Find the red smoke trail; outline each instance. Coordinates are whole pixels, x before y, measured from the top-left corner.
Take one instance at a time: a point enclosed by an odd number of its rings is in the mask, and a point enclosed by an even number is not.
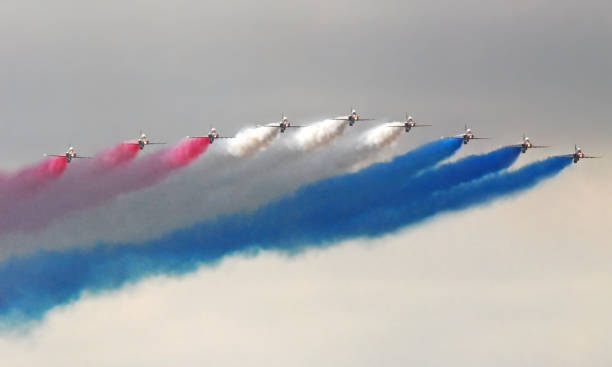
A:
[[[183,140],[175,146],[150,154],[143,158],[124,165],[138,152],[139,147],[128,143],[111,148],[97,155],[92,162],[75,168],[70,175],[66,175],[46,191],[42,192],[33,199],[14,208],[10,215],[0,215],[0,233],[4,233],[19,230],[35,230],[42,229],[53,221],[72,211],[101,205],[121,194],[151,186],[157,183],[174,171],[188,164],[205,152],[210,142],[207,138],[194,138]]]
[[[169,169],[185,166],[207,150],[209,143],[209,138],[190,138],[182,141],[176,146],[168,151],[165,158],[167,164]]]
[[[101,168],[112,168],[128,162],[135,158],[140,149],[138,143],[127,142],[123,142],[116,145],[96,155],[95,158]]]
[[[206,136],[202,138],[188,138],[181,141],[175,146],[159,151],[144,158],[125,168],[109,177],[108,191],[112,191],[111,196],[148,187],[162,180],[175,170],[187,165],[206,151],[209,145],[209,140]]]
[[[68,167],[65,157],[54,157],[42,162],[34,167],[23,170],[12,178],[7,178],[6,182],[0,182],[0,187],[10,187],[10,190],[0,190],[2,209],[0,219],[0,233],[5,229],[5,217],[27,212],[38,210],[41,202],[48,198],[54,203],[63,202],[70,206],[72,200],[77,200],[86,190],[86,185],[96,184],[94,178],[125,164],[134,158],[139,150],[139,145],[130,143],[120,143],[99,153],[92,159],[73,159],[70,168],[60,180],[49,180],[59,176]],[[49,213],[43,210],[48,206],[41,206],[41,215]],[[50,205],[58,210],[63,208]],[[17,184],[8,185],[9,182]]]
[[[23,200],[31,196],[60,176],[66,169],[67,163],[65,157],[51,157],[37,164],[28,167],[19,171],[13,175],[5,176],[0,183],[0,206],[3,212],[9,207],[11,201]]]

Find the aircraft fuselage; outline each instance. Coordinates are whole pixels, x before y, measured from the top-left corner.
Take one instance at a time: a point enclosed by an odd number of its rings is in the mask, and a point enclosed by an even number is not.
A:
[[[73,160],[72,159],[77,157],[77,156],[76,152],[72,151],[70,151],[65,153],[66,162],[69,163]]]
[[[471,133],[465,133],[463,137],[463,144],[468,144],[469,141],[473,138],[473,134]]]
[[[584,157],[584,153],[580,151],[574,153],[573,158],[573,162],[574,164],[578,163],[579,160]]]
[[[405,131],[406,133],[410,131],[412,127],[415,127],[416,125],[417,124],[413,121],[407,121],[404,123]]]
[[[290,126],[289,122],[285,121],[284,121],[280,123],[280,132],[283,133],[285,132],[286,128]]]

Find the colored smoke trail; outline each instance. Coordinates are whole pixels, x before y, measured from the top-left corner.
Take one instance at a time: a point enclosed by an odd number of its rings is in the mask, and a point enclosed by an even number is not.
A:
[[[330,242],[357,236],[373,236],[389,232],[410,224],[417,223],[440,212],[463,209],[530,188],[545,179],[554,176],[571,163],[571,158],[553,157],[523,167],[515,171],[496,174],[417,197],[399,195],[385,206],[329,221],[321,225],[310,226],[286,216],[287,211],[296,206],[290,201],[283,205],[270,205],[253,212],[227,216],[200,224],[136,246],[118,246],[100,245],[91,249],[73,249],[62,252],[42,251],[32,256],[10,258],[0,264],[0,314],[8,323],[39,318],[52,307],[77,299],[84,290],[94,291],[114,288],[147,275],[164,273],[181,274],[195,269],[203,263],[213,263],[226,256],[244,251],[263,249],[291,252],[314,246],[328,246]],[[326,208],[317,197],[310,197],[310,205],[319,206],[323,212]],[[360,200],[360,193],[356,187],[353,200]]]
[[[10,177],[0,184],[0,203],[8,210],[12,210],[15,203],[18,203],[29,198],[37,191],[46,186],[63,174],[67,167],[67,163],[65,157],[51,157],[36,165],[22,170]],[[138,144],[120,143],[98,154],[91,160],[74,160],[75,166],[68,176],[68,180],[74,181],[77,179],[86,179],[90,176],[97,175],[106,170],[112,169],[129,161],[135,157],[139,150]],[[75,185],[72,189],[77,189],[83,184],[79,181],[79,185]],[[60,186],[64,187],[61,183]]]
[[[293,135],[294,144],[292,145],[303,151],[308,151],[328,145],[338,138],[345,130],[348,125],[346,121],[334,120],[325,120],[298,129],[300,130]]]
[[[391,126],[397,126],[399,123],[387,123],[376,127],[365,132],[360,140],[361,144],[368,146],[372,146],[381,147],[387,146],[398,140],[400,136],[404,133],[404,128],[390,127]]]
[[[459,160],[426,170],[415,176],[411,172],[404,169],[388,172],[382,176],[378,175],[376,180],[364,182],[358,187],[353,183],[350,175],[339,176],[328,183],[324,181],[305,186],[297,191],[295,195],[270,204],[266,209],[273,211],[284,207],[284,220],[291,222],[299,222],[303,226],[310,226],[313,230],[325,227],[327,222],[332,222],[341,218],[349,218],[365,211],[371,211],[378,207],[387,207],[398,201],[398,196],[402,196],[401,200],[406,201],[419,198],[438,190],[446,190],[456,185],[474,180],[510,167],[516,160],[520,154],[520,147],[503,147],[485,154],[468,156]],[[310,201],[316,197],[319,205],[311,205]],[[356,194],[360,200],[352,199]]]
[[[276,139],[280,133],[280,128],[268,127],[257,127],[255,128],[248,128],[238,132],[234,139],[230,139],[227,145],[227,150],[230,155],[239,157],[250,156],[271,144]]]
[[[140,149],[138,143],[132,143],[122,142],[96,155],[94,161],[94,165],[101,169],[109,169],[126,163],[135,158]]]
[[[542,180],[553,177],[559,173],[565,168],[571,165],[572,159],[567,157],[553,156],[541,161],[535,162],[510,173],[500,173],[478,180],[458,185],[447,190],[437,191],[427,196],[408,202],[401,202],[376,210],[368,212],[345,223],[343,227],[361,226],[359,235],[375,236],[381,233],[385,233],[407,225],[417,223],[439,213],[449,211],[457,211],[487,202],[501,196],[511,195],[532,188]]]
[[[210,218],[220,214],[225,214],[242,210],[251,210],[270,200],[276,200],[285,193],[297,190],[295,194],[289,195],[290,200],[306,191],[311,195],[328,195],[332,189],[340,196],[354,194],[354,186],[358,185],[363,188],[374,187],[382,182],[395,181],[399,179],[406,179],[422,170],[429,168],[450,157],[463,145],[457,139],[440,139],[423,145],[395,158],[392,165],[388,163],[375,164],[355,173],[345,173],[350,166],[379,150],[362,147],[355,149],[355,144],[342,144],[336,147],[331,154],[327,152],[323,155],[303,155],[296,151],[288,151],[282,154],[282,159],[278,160],[273,157],[261,157],[263,166],[256,164],[246,164],[240,169],[233,168],[229,173],[216,172],[199,185],[205,192],[212,193],[195,204],[205,209],[205,215],[196,215],[181,221],[181,225],[198,222],[192,218]],[[276,156],[277,152],[268,151],[269,155]],[[295,165],[304,167],[296,170]],[[322,165],[319,157],[324,157]],[[299,161],[300,155],[303,160]]]
[[[254,209],[271,200],[275,200],[305,184],[351,171],[355,163],[379,154],[380,150],[374,147],[356,146],[354,139],[345,139],[324,149],[308,152],[293,149],[283,144],[277,144],[253,159],[246,160],[227,155],[223,150],[212,149],[210,158],[199,162],[199,170],[189,170],[178,178],[150,190],[123,196],[118,200],[106,200],[103,206],[77,212],[68,209],[66,213],[43,221],[50,225],[36,225],[33,230],[14,231],[0,239],[6,244],[0,250],[0,261],[14,254],[24,255],[43,249],[62,249],[75,246],[90,247],[99,242],[123,243],[142,240],[142,228],[146,226],[147,238],[158,237],[175,230],[224,214]],[[406,170],[421,170],[438,163],[433,157],[440,160],[448,159],[461,145],[454,140],[437,140],[411,151],[404,159]],[[152,214],[172,211],[173,215],[150,215]],[[146,160],[152,154],[148,154],[137,161]],[[134,191],[128,187],[123,192]],[[120,222],[120,229],[115,227]]]
[[[284,192],[295,189],[299,182],[310,182],[342,171],[370,153],[370,149],[354,150],[354,144],[340,144],[347,149],[337,150],[332,158],[326,158],[323,165],[317,164],[307,170],[282,170],[273,176],[271,172],[282,166],[290,168],[295,166],[300,151],[286,151],[291,156],[278,162],[273,159],[266,159],[261,162],[265,166],[245,164],[242,170],[231,170],[225,174],[217,169],[214,174],[198,180],[198,185],[190,185],[189,201],[181,206],[189,208],[194,205],[207,209],[192,209],[189,218],[162,220],[159,235],[175,228],[223,213],[227,213],[259,206],[264,201],[277,198]],[[0,234],[18,231],[37,236],[45,234],[39,231],[52,223],[64,218],[69,218],[70,213],[78,209],[89,208],[105,203],[117,195],[147,187],[157,182],[170,172],[158,163],[174,156],[162,151],[158,151],[124,167],[89,180],[77,180],[69,179],[54,187],[53,195],[41,197],[33,204],[20,207],[10,216],[0,216]],[[457,139],[440,139],[422,146],[394,159],[394,171],[401,170],[403,175],[409,175],[434,165],[454,154],[462,146]],[[386,164],[375,164],[364,170],[364,175],[349,176],[359,185],[386,181],[395,172]],[[17,245],[26,252],[39,248],[44,236]],[[193,201],[193,195],[200,196],[203,189],[216,194]],[[186,140],[187,144],[196,141],[207,145],[208,138]],[[82,181],[87,183],[66,189],[72,181]],[[304,164],[312,165],[313,161],[304,155]],[[237,167],[228,161],[220,167]],[[66,227],[63,232],[72,233],[74,229]],[[132,217],[127,214],[125,221],[132,223]],[[91,243],[92,239],[82,239],[78,242]],[[60,247],[54,244],[45,244],[47,248]],[[352,185],[346,185],[348,192],[352,192]],[[249,177],[248,184],[244,183],[244,177]],[[144,208],[156,208],[147,204]],[[361,181],[360,177],[366,177],[366,181]],[[117,217],[124,217],[123,211]],[[61,226],[68,227],[67,221]],[[107,240],[122,241],[115,238]],[[267,175],[260,175],[263,170]]]
[[[39,163],[21,170],[14,174],[6,177],[0,183],[0,206],[3,210],[10,209],[11,205],[16,201],[24,200],[30,197],[38,191],[46,186],[63,174],[67,165],[65,157],[50,157]]]
[[[182,167],[190,163],[206,151],[209,145],[209,139],[206,137],[202,137],[198,138],[192,138],[183,140],[179,144],[167,151],[164,157],[164,162],[166,166],[166,169],[171,170]]]
[[[421,170],[432,166],[453,155],[462,145],[460,140],[451,138],[444,138],[427,143],[403,155],[396,157],[390,162],[377,163],[355,173],[333,177],[323,181],[315,183],[316,190],[321,194],[326,191],[332,190],[335,192],[341,191],[352,192],[357,188],[364,187],[382,187],[401,184],[404,179]]]
[[[9,215],[0,215],[0,234],[15,231],[31,231],[40,230],[54,221],[75,210],[93,207],[104,203],[123,193],[148,187],[157,183],[174,171],[188,164],[205,152],[209,144],[208,138],[193,138],[183,140],[174,146],[151,154],[139,160],[132,161],[140,148],[136,145],[122,143],[97,155],[90,164],[85,164],[74,170],[73,174],[66,176],[44,192],[31,200],[14,205]]]

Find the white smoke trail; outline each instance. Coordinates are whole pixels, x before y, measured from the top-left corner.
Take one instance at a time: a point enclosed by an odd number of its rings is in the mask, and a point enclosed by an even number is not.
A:
[[[225,141],[233,145],[225,151],[211,152],[197,165],[160,185],[124,196],[99,208],[87,210],[63,219],[41,233],[15,234],[0,239],[0,259],[11,254],[28,252],[40,247],[48,249],[90,245],[98,241],[122,242],[140,239],[144,233],[146,237],[159,236],[168,231],[222,214],[255,208],[262,203],[295,189],[302,184],[335,174],[356,170],[374,162],[388,159],[395,154],[388,150],[401,134],[403,129],[380,126],[361,133],[354,130],[344,138],[329,145],[346,131],[347,121],[325,120],[313,124],[310,128],[288,129],[289,136],[283,136],[283,143],[267,147],[279,134],[279,128],[248,128],[241,131],[236,139]],[[264,150],[248,161],[240,158],[258,151]],[[150,215],[170,211],[176,215]]]
[[[388,161],[394,155],[388,148],[392,146],[397,141],[404,131],[404,128],[392,127],[388,126],[397,126],[402,123],[391,122],[373,128],[361,134],[355,147],[356,152],[359,152],[360,159],[355,161],[350,167],[349,171],[357,171],[377,161]]]
[[[392,127],[389,126],[398,126],[399,122],[391,122],[376,127],[369,130],[365,132],[359,140],[359,144],[363,147],[374,148],[380,148],[388,146],[397,141],[401,135],[404,131],[404,128]]]
[[[258,127],[256,128],[249,128],[242,130],[237,134],[235,139],[231,139],[228,143],[227,150],[229,154],[238,157],[242,157],[253,154],[266,147],[272,143],[279,134],[280,129],[271,127]]]
[[[325,120],[305,127],[295,134],[293,138],[296,147],[301,150],[305,151],[309,151],[320,147],[327,146],[343,133],[347,125],[347,121],[333,120]]]
[[[280,144],[272,146],[248,160],[220,151],[211,151],[197,164],[157,186],[122,196],[120,200],[113,200],[101,207],[86,210],[63,218],[39,233],[13,233],[0,238],[0,259],[13,254],[23,254],[40,248],[51,249],[90,246],[98,241],[124,242],[160,236],[169,231],[223,214],[251,209],[293,190],[303,184],[336,174],[355,170],[356,165],[362,167],[381,158],[387,158],[386,145],[380,149],[373,145],[359,144],[363,134],[347,134],[347,139],[340,139],[336,143],[311,151],[296,149],[294,144]],[[260,128],[259,130],[273,130],[272,138],[278,136],[278,129]],[[286,143],[293,142],[287,135]],[[333,126],[338,126],[338,122],[332,121]],[[162,215],[169,211],[174,215]]]

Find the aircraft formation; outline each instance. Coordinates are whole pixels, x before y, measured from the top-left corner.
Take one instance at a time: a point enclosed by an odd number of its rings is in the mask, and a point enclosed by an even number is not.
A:
[[[306,125],[292,125],[287,117],[283,112],[280,121],[271,123],[261,124],[256,124],[256,128],[276,128],[280,129],[280,133],[284,133],[289,128],[302,128]],[[396,125],[392,124],[385,125],[385,127],[392,128],[403,128],[407,134],[413,128],[434,126],[431,124],[426,124],[416,123],[415,119],[410,115],[406,113],[404,121]],[[354,126],[357,122],[368,121],[376,121],[376,118],[364,118],[360,117],[356,110],[351,107],[351,112],[347,115],[331,119],[338,121],[347,121],[349,126]],[[463,133],[453,136],[448,137],[462,140],[463,144],[468,144],[470,140],[489,139],[488,137],[480,137],[475,135],[471,128],[466,124]],[[152,142],[148,139],[147,135],[141,132],[137,139],[124,142],[126,144],[132,144],[137,145],[141,151],[148,145],[162,145],[167,143],[161,142]],[[67,163],[69,163],[74,159],[90,159],[93,157],[77,155],[74,147],[70,146],[64,154],[44,154],[44,156],[51,157],[65,157]],[[199,136],[186,136],[190,139],[203,138],[207,138],[211,144],[218,139],[232,139],[236,137],[232,136],[222,136],[215,127],[211,127],[207,135]],[[520,148],[522,153],[526,153],[528,149],[537,148],[548,148],[551,146],[538,145],[534,145],[529,138],[523,132],[522,142],[511,146]],[[564,157],[572,158],[574,165],[581,159],[602,158],[598,156],[588,156],[584,154],[581,148],[575,145],[573,154],[561,155]]]

